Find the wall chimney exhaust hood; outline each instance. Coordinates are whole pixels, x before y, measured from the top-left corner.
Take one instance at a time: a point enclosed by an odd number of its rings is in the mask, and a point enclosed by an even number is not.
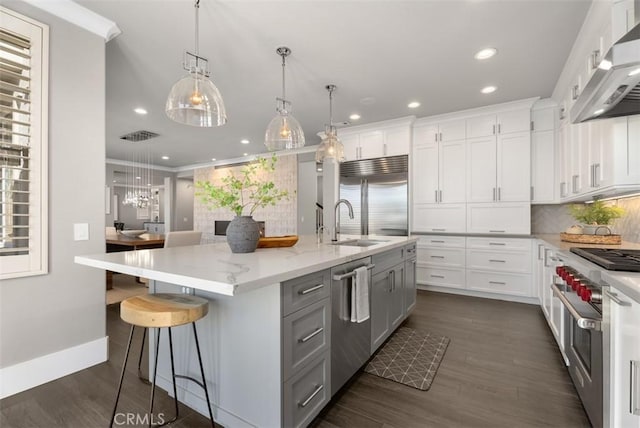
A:
[[[577,123],[599,119],[640,114],[640,0],[635,0],[635,26],[611,47],[578,97],[570,113],[571,123]]]

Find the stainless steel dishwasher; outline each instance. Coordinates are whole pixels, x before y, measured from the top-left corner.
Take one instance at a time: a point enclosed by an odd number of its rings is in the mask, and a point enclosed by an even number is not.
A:
[[[370,257],[368,257],[331,268],[331,301],[332,307],[331,332],[331,395],[333,396],[370,357],[371,339],[371,320],[369,319],[361,323],[351,322],[351,295],[352,279],[355,275],[354,269],[363,266],[373,268]],[[371,274],[369,269],[369,296],[371,296]]]

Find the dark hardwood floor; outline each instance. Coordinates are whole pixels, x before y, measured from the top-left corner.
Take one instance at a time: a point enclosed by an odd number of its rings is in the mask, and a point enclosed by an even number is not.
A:
[[[353,427],[533,427],[542,426],[565,427],[589,427],[588,421],[542,314],[537,306],[429,292],[419,292],[417,308],[404,325],[448,336],[451,342],[430,391],[421,391],[364,373],[357,374],[312,424],[316,428]],[[107,328],[110,339],[110,361],[0,401],[0,428],[44,427],[104,427],[108,424],[129,329],[119,318],[117,304],[107,309]],[[149,387],[138,380],[135,374],[137,360],[131,359],[121,401],[121,412],[143,415],[148,404]],[[181,405],[181,419],[171,426],[188,428],[210,426],[208,419]],[[156,408],[171,411],[171,399],[159,389]],[[137,358],[137,345],[132,356]]]

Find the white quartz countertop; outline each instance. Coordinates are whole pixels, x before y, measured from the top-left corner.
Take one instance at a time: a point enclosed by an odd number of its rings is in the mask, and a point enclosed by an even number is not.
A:
[[[381,236],[369,235],[367,238],[386,241],[367,247],[332,245],[328,243],[318,243],[315,235],[304,235],[293,247],[257,249],[254,253],[240,254],[233,254],[226,243],[157,249],[142,250],[79,256],[74,257],[76,263],[88,266],[161,281],[214,293],[231,296],[321,270],[408,244],[416,241],[417,237]],[[361,238],[360,236],[340,235],[340,241]]]

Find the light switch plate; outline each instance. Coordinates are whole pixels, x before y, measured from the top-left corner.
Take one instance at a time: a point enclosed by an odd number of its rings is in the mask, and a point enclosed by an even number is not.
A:
[[[77,241],[89,240],[89,224],[87,223],[77,223],[75,224],[74,225],[74,240]]]

